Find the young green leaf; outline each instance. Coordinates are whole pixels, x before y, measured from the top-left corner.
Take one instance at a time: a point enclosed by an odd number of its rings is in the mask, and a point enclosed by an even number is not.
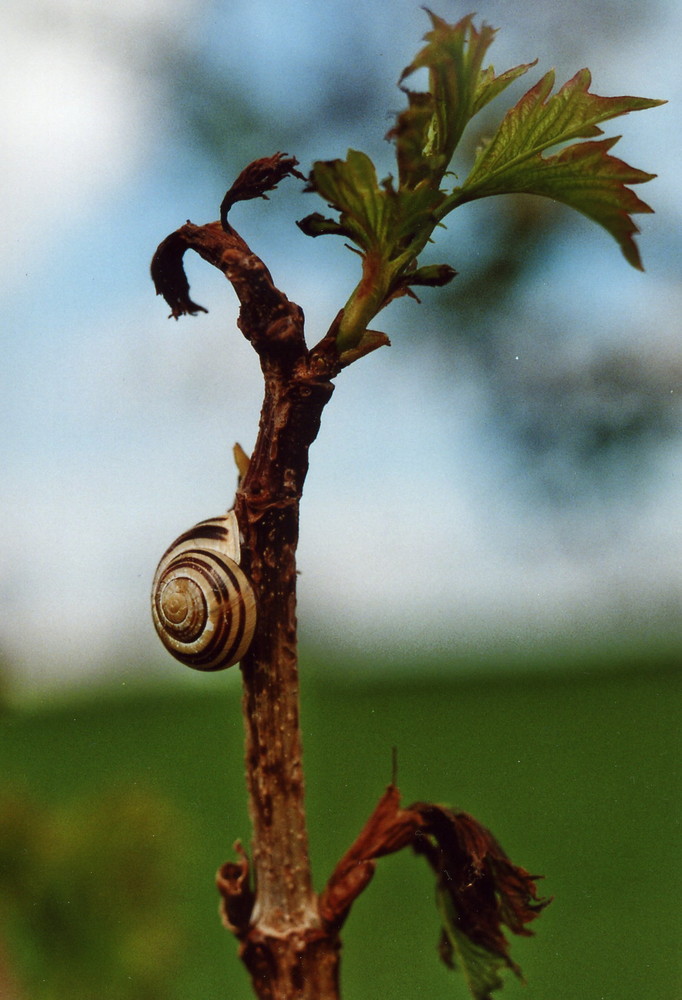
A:
[[[438,186],[450,162],[464,130],[471,118],[518,77],[525,73],[534,63],[517,66],[496,77],[492,66],[482,69],[483,59],[495,36],[495,30],[485,23],[479,31],[473,23],[473,15],[468,15],[452,26],[427,9],[433,29],[425,35],[426,45],[402,72],[399,84],[418,69],[427,68],[429,72],[429,93],[407,92],[408,108],[398,116],[396,124],[386,137],[395,139],[399,171],[400,186],[414,186],[425,179]]]
[[[379,183],[373,162],[365,153],[349,149],[347,158],[315,163],[309,181],[309,189],[317,192],[341,215],[338,223],[315,213],[298,222],[299,227],[308,235],[343,234],[359,248],[363,261],[363,277],[346,306],[337,337],[339,355],[355,349],[360,342],[371,319],[394,297],[405,292],[410,283],[409,271],[413,271],[416,257],[436,224],[435,212],[446,196],[436,187],[424,184],[418,188],[395,188],[390,177]],[[415,283],[424,283],[414,271]],[[455,273],[449,268],[449,279]]]
[[[500,973],[509,964],[504,958],[491,952],[473,940],[462,928],[451,897],[444,889],[438,888],[437,893],[438,907],[442,923],[442,933],[439,949],[440,958],[450,969],[461,971],[473,1000],[490,1000],[491,992],[503,988],[504,982]],[[518,974],[517,966],[513,966],[514,970]]]
[[[314,213],[299,222],[299,227],[309,235],[344,234],[363,251],[377,254],[388,262],[403,254],[416,234],[434,227],[434,211],[446,196],[434,187],[423,187],[418,190],[402,189],[395,190],[390,177],[379,183],[374,163],[365,153],[350,149],[345,160],[319,161],[314,164],[309,180],[309,189],[318,192],[340,215],[340,222],[323,218],[319,213]]]
[[[598,222],[616,238],[627,260],[638,269],[643,269],[633,235],[639,231],[630,214],[654,211],[625,186],[651,180],[655,175],[631,167],[608,153],[618,138],[574,144],[551,156],[543,157],[545,150],[574,139],[603,135],[600,123],[632,111],[655,107],[666,102],[634,97],[601,97],[588,91],[592,76],[583,68],[553,96],[554,73],[550,71],[508,111],[493,137],[480,148],[471,172],[462,186],[455,189],[443,207],[445,213],[462,203],[491,195],[514,192],[544,195],[563,202]]]
[[[314,212],[298,224],[307,235],[343,235],[354,244],[362,259],[362,275],[335,329],[338,354],[352,356],[377,312],[399,295],[410,294],[411,285],[447,283],[456,273],[445,265],[419,267],[417,261],[437,226],[456,206],[490,195],[515,192],[543,195],[567,204],[602,225],[617,240],[628,262],[641,269],[640,257],[633,238],[638,231],[631,215],[653,211],[627,186],[651,180],[655,175],[633,168],[608,153],[617,138],[564,145],[576,139],[590,139],[603,134],[598,124],[629,112],[657,106],[666,102],[633,97],[601,97],[589,92],[590,71],[582,70],[553,96],[554,72],[547,73],[505,116],[494,135],[479,150],[472,169],[464,184],[448,193],[441,186],[467,123],[487,104],[536,63],[522,64],[496,76],[492,66],[482,67],[496,31],[489,26],[475,27],[472,14],[451,25],[426,9],[432,25],[423,47],[401,74],[399,85],[418,69],[428,69],[429,91],[422,93],[403,88],[409,103],[387,135],[395,144],[398,173],[397,184],[390,175],[379,182],[373,161],[363,153],[350,149],[345,160],[315,162],[308,181],[308,190],[318,192],[339,215],[338,222]],[[564,147],[550,155],[542,155],[556,146]]]

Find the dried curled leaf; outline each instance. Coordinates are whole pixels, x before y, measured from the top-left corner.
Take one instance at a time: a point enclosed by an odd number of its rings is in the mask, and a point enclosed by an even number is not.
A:
[[[490,993],[502,985],[500,972],[505,966],[520,976],[520,969],[511,959],[502,926],[518,935],[531,935],[526,925],[535,919],[550,901],[538,898],[535,882],[538,877],[513,864],[492,834],[469,814],[428,803],[416,803],[406,808],[401,808],[398,788],[390,785],[355,842],[338,864],[320,900],[320,912],[328,925],[338,928],[344,921],[353,902],[372,878],[378,858],[409,847],[426,858],[436,877],[436,893],[442,924],[440,955],[449,966],[462,969],[474,1000],[490,1000]]]
[[[298,160],[278,151],[276,154],[253,161],[241,172],[226,194],[221,204],[220,213],[222,228],[228,228],[227,217],[229,210],[236,202],[258,198],[263,198],[267,200],[267,191],[274,190],[282,179],[288,176],[294,176],[301,180],[306,181],[305,176],[297,170]]]
[[[227,862],[221,866],[216,875],[216,884],[221,897],[220,914],[224,926],[240,938],[247,934],[255,898],[250,882],[249,860],[240,842],[234,844],[236,852],[240,855],[240,862]]]
[[[182,229],[171,234],[160,243],[151,261],[151,275],[157,295],[162,295],[171,309],[170,318],[178,319],[181,315],[195,315],[200,312],[208,312],[205,308],[192,300],[189,294],[189,283],[183,265],[183,257],[188,246],[188,242]]]
[[[438,906],[443,925],[439,952],[446,964],[463,972],[474,1000],[489,1000],[491,992],[504,984],[499,973],[505,966],[521,977],[521,970],[509,955],[509,946],[502,929],[504,925],[515,934],[527,936],[532,933],[525,925],[535,919],[550,901],[538,898],[535,882],[539,876],[532,876],[524,869],[513,864],[492,834],[468,813],[453,811],[441,806],[419,803],[412,807],[423,816],[424,826],[412,847],[426,857],[436,876]]]

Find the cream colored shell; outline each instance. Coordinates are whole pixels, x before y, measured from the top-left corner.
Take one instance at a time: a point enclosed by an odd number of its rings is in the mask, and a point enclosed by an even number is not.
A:
[[[240,557],[239,527],[233,510],[225,515],[201,522],[178,538],[163,555],[155,574],[152,591],[152,616],[157,633],[170,653],[189,667],[203,671],[222,670],[240,661],[251,643],[256,623],[256,602],[251,584],[239,565]]]

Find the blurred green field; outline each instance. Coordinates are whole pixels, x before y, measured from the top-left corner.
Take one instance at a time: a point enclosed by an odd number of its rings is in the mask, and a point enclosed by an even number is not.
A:
[[[680,836],[680,672],[672,659],[657,667],[580,665],[570,670],[447,678],[447,673],[394,677],[380,673],[372,680],[348,679],[316,660],[304,663],[303,721],[313,862],[318,888],[363,823],[391,777],[391,747],[398,748],[399,784],[406,802],[425,798],[465,809],[491,828],[515,862],[546,877],[539,887],[555,900],[534,925],[535,938],[513,940],[512,954],[525,970],[526,987],[509,977],[501,998],[533,1000],[632,1000],[682,996],[679,950],[682,855]],[[214,874],[238,836],[248,843],[249,832],[244,801],[239,679],[236,671],[217,677],[198,677],[182,688],[116,696],[100,693],[69,703],[8,712],[0,718],[0,765],[4,789],[13,788],[47,806],[87,803],[112,791],[131,787],[168,801],[179,817],[172,830],[179,847],[175,889],[166,903],[186,950],[180,974],[174,974],[164,995],[169,998],[251,1000],[249,985],[235,954],[235,944],[218,923]],[[383,861],[371,886],[356,904],[344,932],[344,1000],[466,998],[463,982],[439,964],[436,953],[438,930],[431,877],[423,861],[406,853]],[[74,981],[70,997],[90,1000]]]

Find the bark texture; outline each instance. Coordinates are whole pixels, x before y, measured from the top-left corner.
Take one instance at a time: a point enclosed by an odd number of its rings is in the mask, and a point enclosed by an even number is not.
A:
[[[239,328],[258,354],[264,379],[264,397],[257,440],[236,494],[235,508],[242,535],[242,565],[255,590],[258,616],[254,639],[242,662],[247,781],[253,833],[250,859],[238,842],[239,860],[225,863],[217,874],[223,923],[240,941],[240,952],[259,1000],[339,1000],[339,932],[355,899],[372,879],[378,858],[408,847],[425,858],[433,870],[444,917],[440,954],[445,964],[454,965],[454,950],[472,949],[475,976],[483,968],[485,990],[501,985],[496,969],[501,966],[520,972],[510,958],[502,924],[520,935],[548,902],[537,897],[533,876],[511,863],[491,833],[467,814],[424,802],[403,809],[397,787],[391,784],[357,838],[337,866],[319,898],[312,887],[305,813],[297,658],[296,571],[300,500],[308,468],[309,449],[318,434],[322,412],[333,391],[332,379],[348,364],[389,342],[383,333],[366,330],[353,348],[339,354],[336,335],[344,313],[338,315],[325,336],[310,351],[305,343],[303,311],[276,288],[267,268],[229,224],[228,212],[235,201],[262,196],[288,174],[298,175],[295,161],[278,154],[247,166],[223,200],[220,221],[201,226],[188,223],[161,243],[151,265],[157,291],[167,299],[174,317],[204,309],[192,301],[182,265],[183,252],[191,248],[227,276],[240,301]]]
[[[321,414],[334,389],[330,379],[344,366],[335,349],[332,330],[311,353],[304,339],[302,310],[277,289],[266,266],[232,228],[226,218],[232,202],[261,195],[294,169],[295,162],[277,154],[244,170],[221,205],[221,221],[197,227],[189,222],[164,240],[153,259],[152,274],[158,292],[167,299],[174,317],[204,309],[192,301],[181,261],[185,250],[192,249],[227,276],[240,301],[238,326],[258,354],[264,379],[264,398],[256,444],[234,502],[242,534],[242,563],[257,596],[258,621],[253,642],[242,662],[247,781],[253,833],[250,862],[243,851],[240,863],[228,862],[217,874],[224,922],[239,939],[242,958],[251,975],[256,995],[263,1000],[334,1000],[338,995],[338,936],[320,917],[319,902],[312,886],[305,815],[297,658],[296,569],[300,499],[308,467],[308,451],[318,432]]]

